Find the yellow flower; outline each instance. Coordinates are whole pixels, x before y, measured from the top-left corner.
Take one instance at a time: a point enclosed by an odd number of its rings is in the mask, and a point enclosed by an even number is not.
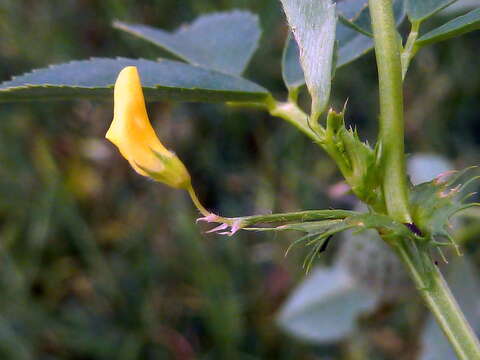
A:
[[[136,66],[128,66],[121,70],[116,81],[114,89],[114,115],[112,123],[105,136],[110,141],[116,146],[124,158],[128,160],[130,164],[137,173],[154,179],[175,188],[187,189],[191,187],[190,175],[181,161],[175,154],[164,147],[156,135],[148,118],[139,75]]]

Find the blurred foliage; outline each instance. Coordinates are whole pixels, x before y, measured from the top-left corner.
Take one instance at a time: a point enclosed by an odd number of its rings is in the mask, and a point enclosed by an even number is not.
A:
[[[394,305],[385,304],[362,322],[363,334],[332,345],[307,345],[281,332],[275,324],[275,314],[291,289],[305,276],[300,264],[306,252],[299,248],[284,258],[284,253],[292,237],[243,233],[233,238],[204,235],[193,219],[197,216],[185,194],[140,178],[103,138],[112,116],[111,103],[75,102],[4,104],[0,107],[0,311],[0,359],[7,359],[280,359],[414,359],[417,352],[418,324],[423,309],[416,301]],[[329,188],[341,178],[331,161],[305,138],[284,123],[261,112],[224,107],[220,105],[156,103],[148,107],[161,139],[178,153],[192,173],[195,184],[208,207],[229,216],[255,213],[353,205],[349,197],[329,198]],[[152,45],[137,41],[110,26],[115,19],[172,29],[205,12],[244,8],[259,14],[264,31],[260,47],[246,75],[272,90],[278,96],[285,96],[279,64],[287,28],[277,0],[171,0],[119,1],[71,0],[31,1],[3,0],[0,5],[0,79],[52,63],[97,56],[158,57],[158,51]],[[480,146],[480,75],[477,58],[479,35],[475,33],[422,50],[414,61],[406,82],[407,151],[434,152],[450,158],[459,167],[478,163]],[[374,139],[376,130],[377,90],[374,57],[370,55],[337,72],[333,90],[335,108],[340,109],[348,97],[347,122],[356,125],[362,137]],[[468,241],[465,249],[478,266],[480,262],[480,248],[475,241]],[[336,244],[318,261],[330,263]],[[478,238],[478,229],[470,233],[469,240]]]

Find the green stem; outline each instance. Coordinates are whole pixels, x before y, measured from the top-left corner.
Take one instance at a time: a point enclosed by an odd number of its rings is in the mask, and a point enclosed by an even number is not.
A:
[[[402,75],[402,80],[404,80],[410,64],[411,60],[415,55],[419,48],[414,44],[417,39],[419,34],[420,21],[416,21],[412,22],[411,30],[407,39],[407,41],[401,55]]]
[[[288,222],[297,221],[302,222],[313,221],[332,220],[343,219],[360,214],[359,212],[344,210],[307,210],[303,211],[287,213],[282,213],[263,215],[258,215],[234,218],[232,219],[241,221],[244,226],[248,226],[261,223]]]
[[[380,110],[380,128],[378,144],[380,153],[382,187],[388,214],[394,219],[403,223],[411,223],[412,219],[409,212],[404,150],[404,130],[402,76],[399,38],[395,25],[391,0],[369,0],[370,13],[371,13],[379,80]]]
[[[203,216],[208,216],[211,214],[203,205],[199,199],[191,183],[187,189],[189,195],[192,201],[195,206]]]
[[[401,59],[398,33],[396,31],[391,0],[369,0],[369,4],[375,43],[375,48],[379,78],[380,106],[380,123],[379,146],[382,175],[382,185],[388,214],[394,219],[403,223],[412,223],[407,198],[408,193],[406,181],[404,149],[404,131],[402,77],[406,72],[409,62],[415,51],[415,39],[418,33],[418,24],[412,24],[412,31],[407,41],[406,48]],[[437,267],[433,264],[426,249],[419,248],[409,240],[397,239],[393,243],[390,238],[388,241],[395,249],[406,266],[424,301],[436,318],[438,322],[460,359],[480,359],[480,344],[465,318]]]
[[[427,251],[420,249],[413,249],[411,244],[407,243],[408,239],[394,243],[394,248],[406,266],[425,303],[436,318],[443,331],[453,347],[459,359],[465,360],[480,359],[480,345],[476,336],[466,320],[462,312],[450,291],[448,286],[439,270],[432,262],[431,258],[426,254],[419,259],[418,252]],[[431,263],[425,264],[426,260]],[[431,270],[426,272],[426,268]]]
[[[308,115],[293,102],[289,101],[290,102],[283,102],[271,103],[273,104],[269,109],[271,115],[279,117],[289,122],[324,149],[327,153],[336,163],[345,178],[348,178],[350,169],[346,166],[344,158],[339,154],[337,149],[333,147],[331,143],[324,140],[332,136],[327,130],[317,123],[318,127],[315,131],[311,129],[308,120]],[[329,112],[330,117],[331,112]]]
[[[285,120],[294,126],[299,130],[306,135],[311,139],[316,142],[320,141],[321,137],[311,129],[308,122],[308,118],[307,114],[300,109],[294,102],[288,101],[290,102],[278,102],[272,103],[272,105],[269,109],[271,115],[279,117]],[[323,134],[323,128],[320,127],[321,133],[319,134]]]
[[[260,223],[288,222],[297,221],[302,222],[320,220],[331,220],[344,219],[351,216],[359,215],[359,212],[347,210],[308,210],[296,212],[259,215],[240,217],[223,217],[212,213],[205,208],[199,199],[192,185],[191,185],[186,189],[192,201],[195,206],[203,216],[211,218],[211,222],[224,223],[231,225],[236,223],[244,227]]]
[[[371,199],[365,197],[362,176],[365,174],[351,174],[354,170],[346,160],[345,154],[341,152],[335,144],[336,140],[334,138],[333,129],[336,125],[328,125],[330,121],[335,122],[335,117],[340,118],[343,123],[343,112],[339,114],[332,110],[328,112],[326,129],[317,123],[316,129],[312,130],[309,124],[307,115],[293,102],[277,102],[273,101],[265,106],[269,111],[271,115],[280,117],[292,124],[325,150],[330,157],[334,160],[345,179],[359,199],[371,206],[377,211],[385,212],[383,198],[380,204],[378,201],[372,203]],[[347,146],[346,152],[357,147],[357,143],[354,142],[353,135],[344,131],[341,141]],[[354,159],[362,155],[353,151],[347,155]],[[357,163],[361,164],[363,159],[357,158]]]

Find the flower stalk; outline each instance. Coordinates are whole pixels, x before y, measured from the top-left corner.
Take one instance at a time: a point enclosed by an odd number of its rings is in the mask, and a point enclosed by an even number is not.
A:
[[[187,189],[189,195],[194,205],[199,211],[202,215],[206,217],[210,215],[211,214],[203,205],[199,199],[197,195],[192,186],[191,184]]]

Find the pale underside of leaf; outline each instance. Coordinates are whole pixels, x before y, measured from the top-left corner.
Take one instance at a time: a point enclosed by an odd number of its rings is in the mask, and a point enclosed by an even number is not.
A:
[[[127,66],[137,66],[142,80],[142,84],[147,100],[201,101],[206,102],[241,101],[250,101],[263,102],[269,95],[268,91],[260,86],[247,80],[183,63],[169,60],[153,61],[142,59],[114,58],[93,58],[88,60],[74,61],[37,70],[15,77],[11,80],[0,84],[0,101],[43,100],[76,99],[80,98],[95,99],[111,99],[113,94],[113,86],[120,70]]]
[[[283,7],[289,23],[300,50],[300,61],[304,72],[306,84],[312,98],[312,110],[311,114],[312,118],[316,119],[326,106],[328,102],[330,94],[334,44],[335,40],[335,28],[336,22],[335,5],[329,0],[307,0],[299,2],[298,0],[282,0]]]
[[[338,22],[336,27],[337,55],[337,60],[335,65],[337,69],[349,64],[373,49],[373,39],[365,35],[364,32],[371,31],[370,26],[366,27],[365,23],[357,23],[358,26],[365,26],[361,31],[357,30],[352,26],[348,26],[343,22]],[[293,39],[286,43],[284,53],[289,49],[290,57],[285,57],[283,62],[284,80],[288,88],[297,88],[305,84],[305,81],[299,59],[298,47]],[[368,1],[364,0],[350,0],[337,3],[337,13],[352,22],[357,22],[368,14],[369,20]],[[405,18],[405,12],[403,0],[396,0],[394,3],[394,8],[397,24],[400,24]],[[289,77],[285,77],[287,65],[289,69]],[[295,50],[298,57],[293,56]]]
[[[337,69],[349,64],[370,51],[373,47],[373,41],[371,38],[361,34],[354,30],[339,23],[337,26],[337,39],[338,43],[337,52],[337,60],[335,65]],[[290,36],[285,45],[283,64],[283,76],[285,83],[289,89],[299,88],[305,84],[305,80],[302,68],[300,62],[300,58],[298,46],[294,38]]]

